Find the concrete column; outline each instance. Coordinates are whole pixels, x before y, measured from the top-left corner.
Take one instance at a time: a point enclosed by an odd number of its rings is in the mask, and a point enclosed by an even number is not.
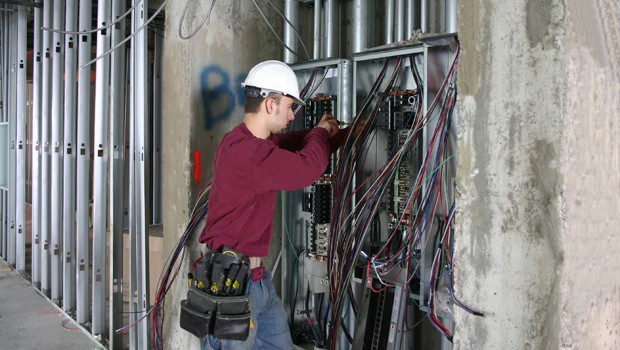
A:
[[[189,40],[181,40],[176,33],[185,3],[171,1],[166,9],[165,49],[163,55],[163,111],[162,116],[163,198],[166,208],[163,212],[164,232],[164,251],[168,252],[172,250],[186,225],[196,194],[211,180],[214,151],[223,135],[243,120],[242,91],[240,85],[250,69],[258,62],[269,59],[282,59],[282,46],[274,37],[251,1],[217,2],[213,9],[210,22]],[[165,348],[178,349],[199,349],[197,338],[179,327],[179,302],[187,297],[186,283],[175,283],[166,298]],[[196,16],[187,16],[185,25],[193,29],[208,12],[210,3],[196,2],[190,10]],[[264,11],[277,32],[283,33],[282,19],[273,11]],[[197,257],[199,251],[205,247],[192,242],[192,255],[185,263]],[[178,276],[185,276],[189,270],[186,264]],[[276,231],[273,240],[281,240]],[[196,231],[194,239],[199,235]]]
[[[620,347],[620,335],[617,331],[620,306],[620,276],[613,262],[620,253],[620,242],[617,238],[620,179],[619,111],[620,39],[616,1],[605,0],[594,3],[577,1],[515,1],[509,7],[496,5],[494,1],[479,0],[472,3],[459,2],[459,38],[462,42],[463,54],[459,75],[460,100],[458,107],[458,213],[455,242],[455,274],[456,296],[466,304],[485,313],[485,318],[474,317],[456,308],[454,349],[614,349]]]

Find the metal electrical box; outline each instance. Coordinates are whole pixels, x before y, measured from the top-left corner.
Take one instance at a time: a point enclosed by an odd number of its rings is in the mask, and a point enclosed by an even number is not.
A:
[[[356,129],[357,138],[350,135],[331,160],[323,175],[311,186],[300,191],[283,193],[283,297],[295,341],[313,341],[316,348],[390,349],[436,348],[450,349],[452,332],[451,267],[451,221],[454,214],[455,136],[456,66],[458,62],[458,45],[454,37],[446,35],[413,45],[379,49],[353,55],[352,60],[325,60],[293,65],[306,105],[297,111],[293,129],[313,128],[324,113],[331,113],[344,125]],[[441,332],[413,332],[419,324],[428,328],[434,326]],[[430,323],[421,322],[428,315]]]

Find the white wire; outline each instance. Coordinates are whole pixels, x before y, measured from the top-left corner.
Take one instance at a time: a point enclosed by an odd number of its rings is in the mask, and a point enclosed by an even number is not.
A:
[[[271,0],[267,0],[268,2],[274,9],[293,29],[303,48],[305,52],[307,57],[309,57],[310,56],[306,47],[297,29],[278,9],[273,3]]]
[[[48,31],[53,33],[66,34],[87,34],[92,33],[106,29],[118,23],[130,13],[135,9],[135,7],[143,0],[138,0],[130,9],[121,16],[107,25],[89,30],[77,31],[67,31],[55,29],[47,27],[41,27],[41,30]]]
[[[178,34],[180,38],[185,40],[189,39],[195,35],[203,26],[210,19],[216,0],[212,0],[212,2],[208,13],[197,28],[193,31],[190,35],[186,36],[182,34],[182,25],[184,21],[187,11],[189,7],[189,4],[191,0],[187,0],[181,17],[179,23],[178,30]]]
[[[275,30],[262,11],[256,0],[252,0],[252,1],[261,15],[265,21],[269,28],[281,44],[292,53],[298,57],[301,58],[304,58],[288,46],[283,41],[278,35]],[[309,56],[306,56],[306,60],[309,60]]]
[[[134,32],[129,36],[117,44],[101,55],[95,58],[81,66],[80,65],[80,70],[94,63],[104,57],[108,55],[134,37],[142,30],[153,21],[156,17],[170,0],[164,0],[158,9],[154,13],[151,17],[147,19],[147,21]]]

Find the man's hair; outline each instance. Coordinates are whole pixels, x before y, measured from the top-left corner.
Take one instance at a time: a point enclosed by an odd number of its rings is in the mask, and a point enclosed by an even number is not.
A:
[[[245,113],[255,113],[259,112],[260,106],[263,100],[267,98],[273,98],[278,106],[283,95],[279,93],[274,92],[270,92],[265,98],[260,97],[260,89],[255,88],[247,86],[244,91],[245,103],[244,107]]]

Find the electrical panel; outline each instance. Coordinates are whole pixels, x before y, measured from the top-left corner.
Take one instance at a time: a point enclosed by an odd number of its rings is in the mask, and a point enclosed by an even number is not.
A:
[[[440,41],[358,54],[350,60],[320,61],[293,66],[307,103],[296,115],[295,129],[309,129],[315,127],[324,113],[330,113],[353,130],[315,183],[301,191],[284,194],[283,243],[285,250],[283,301],[289,313],[294,340],[315,342],[315,348],[409,349],[431,342],[442,344],[441,349],[449,349],[453,328],[451,311],[454,304],[477,314],[457,301],[452,292],[452,219],[454,215],[455,132],[456,115],[453,108],[456,98],[455,84],[458,48],[450,37]],[[425,339],[414,336],[414,327],[434,328],[440,332],[423,332]],[[420,321],[429,318],[428,324]]]

